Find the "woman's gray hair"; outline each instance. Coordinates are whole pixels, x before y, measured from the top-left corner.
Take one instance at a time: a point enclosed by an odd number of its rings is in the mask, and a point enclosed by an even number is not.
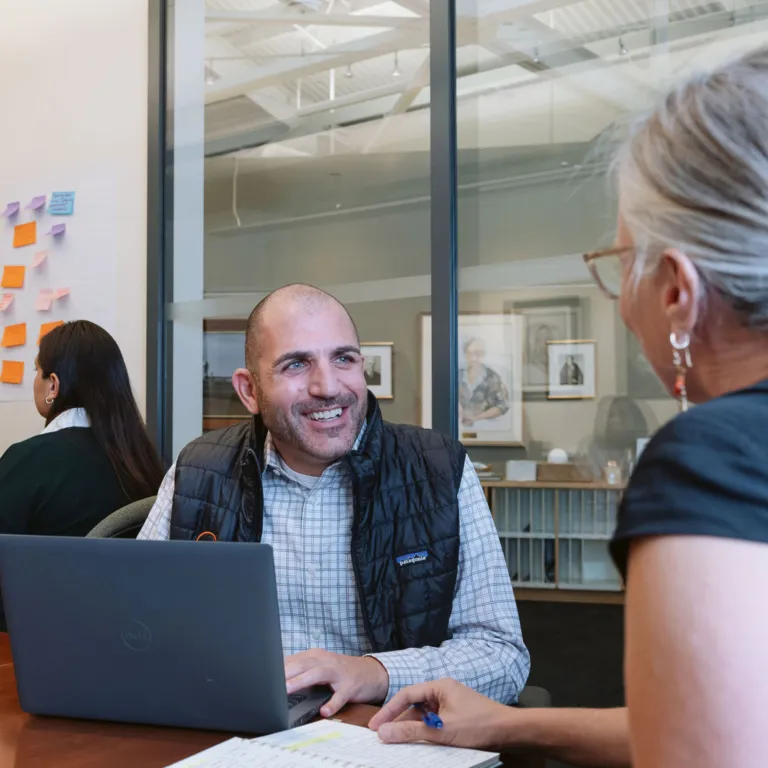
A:
[[[762,47],[710,73],[696,75],[671,90],[650,115],[636,121],[616,158],[621,213],[639,252],[635,264],[637,277],[657,267],[663,249],[675,247],[686,253],[697,268],[707,288],[720,294],[753,327],[768,327],[768,47]]]

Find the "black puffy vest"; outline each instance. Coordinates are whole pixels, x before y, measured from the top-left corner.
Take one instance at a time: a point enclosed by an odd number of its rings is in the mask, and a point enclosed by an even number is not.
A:
[[[459,516],[457,499],[466,453],[459,443],[439,433],[411,426],[384,423],[375,397],[369,396],[366,433],[360,447],[345,456],[351,475],[354,499],[354,517],[352,525],[352,559],[365,629],[374,652],[439,645],[449,637],[448,628],[457,577],[459,549]],[[251,421],[204,435],[186,446],[177,460],[170,535],[172,539],[211,539],[207,532],[224,541],[259,542],[262,533],[263,503],[261,480],[266,430],[259,416]]]

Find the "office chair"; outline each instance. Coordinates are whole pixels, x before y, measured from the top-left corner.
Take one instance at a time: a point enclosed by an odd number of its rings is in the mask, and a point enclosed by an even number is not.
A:
[[[114,512],[100,522],[88,533],[86,537],[99,538],[136,538],[148,515],[155,501],[156,495],[129,504]]]
[[[516,706],[520,708],[548,708],[552,706],[552,701],[551,694],[546,689],[535,686],[526,686],[521,692]]]

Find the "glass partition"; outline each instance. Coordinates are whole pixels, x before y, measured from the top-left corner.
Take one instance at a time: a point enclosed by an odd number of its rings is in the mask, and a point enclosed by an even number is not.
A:
[[[581,253],[612,244],[617,202],[607,174],[612,150],[625,116],[646,108],[673,79],[764,42],[768,3],[675,1],[577,0],[571,2],[485,3],[461,4],[457,20],[458,106],[459,345],[461,436],[485,478],[514,582],[521,587],[619,590],[620,584],[607,552],[621,490],[647,438],[677,410],[655,377],[638,344],[621,322],[617,305],[597,288],[585,267]]]

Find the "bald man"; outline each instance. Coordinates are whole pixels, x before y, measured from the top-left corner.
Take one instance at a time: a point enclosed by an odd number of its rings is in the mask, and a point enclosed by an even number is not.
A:
[[[367,390],[357,330],[348,312],[335,298],[309,285],[289,285],[270,294],[251,312],[246,333],[246,367],[233,373],[233,385],[252,420],[202,436],[186,447],[166,477],[139,538],[265,542],[273,547],[288,693],[316,685],[328,685],[335,692],[320,714],[332,717],[346,702],[384,702],[408,685],[449,676],[503,703],[514,703],[527,678],[531,661],[522,639],[515,601],[498,537],[482,488],[462,445],[441,434],[411,426],[384,423],[376,400]],[[258,585],[232,585],[244,593]]]

